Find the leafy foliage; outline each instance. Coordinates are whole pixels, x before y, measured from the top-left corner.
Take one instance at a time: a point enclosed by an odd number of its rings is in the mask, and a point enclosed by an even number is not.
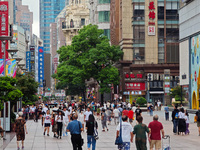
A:
[[[181,86],[177,86],[172,89],[171,90],[169,95],[172,97],[174,97],[176,101],[181,101]],[[186,94],[186,93],[183,89],[182,91],[182,99],[184,102],[185,98],[184,98]]]
[[[24,75],[17,73],[16,77],[17,81],[17,87],[18,87],[21,92],[22,90],[23,96],[22,100],[23,100],[25,104],[27,103],[34,102],[38,100],[38,97],[34,94],[36,94],[38,89],[37,89],[39,85],[39,83],[35,81],[32,73],[28,73],[25,75]]]
[[[19,100],[19,98],[23,96],[23,93],[18,89],[16,85],[17,83],[17,79],[12,77],[7,76],[5,77],[0,77],[0,101],[1,99],[0,104],[0,110],[2,110],[3,106],[3,101],[10,101],[11,103],[11,105],[12,107],[15,102]]]
[[[119,80],[119,74],[117,69],[113,65],[122,57],[123,53],[120,48],[115,46],[111,46],[107,37],[103,35],[103,30],[98,29],[97,25],[90,25],[86,26],[78,32],[80,33],[73,37],[72,44],[68,46],[64,46],[59,49],[58,52],[60,55],[59,59],[60,63],[57,69],[57,73],[52,76],[60,81],[56,87],[64,88],[68,87],[68,92],[71,88],[77,94],[85,91],[85,81],[91,78],[95,79],[99,84],[101,89],[100,90],[101,93],[110,92],[109,84],[114,84],[114,85],[118,84]],[[67,94],[73,94],[72,90]]]
[[[138,97],[136,101],[137,104],[142,105],[146,104],[147,102],[147,100],[143,97]]]

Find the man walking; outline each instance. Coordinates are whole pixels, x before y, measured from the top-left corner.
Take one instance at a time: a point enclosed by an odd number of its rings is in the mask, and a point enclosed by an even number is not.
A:
[[[165,112],[165,117],[166,121],[169,121],[169,108],[166,103],[164,110]]]
[[[175,106],[173,111],[172,114],[173,127],[173,131],[176,136],[177,133],[178,123],[178,119],[179,109],[178,111],[177,106]]]
[[[115,125],[119,123],[119,117],[120,111],[115,107],[114,111],[113,109],[114,119]],[[116,122],[117,122],[117,123],[116,124]]]
[[[136,121],[138,117],[141,116],[142,112],[142,109],[141,111],[139,104],[137,108],[135,111],[136,117]]]
[[[128,123],[128,118],[127,116],[123,116],[122,118],[122,122],[123,121],[121,126],[122,134],[122,138],[123,144],[118,146],[118,149],[121,150],[130,150],[130,142],[134,143],[133,142],[133,129],[130,123]],[[117,132],[116,136],[118,137],[120,132],[120,123],[117,127]]]
[[[137,119],[138,123],[134,128],[133,134],[136,135],[135,142],[137,150],[147,150],[146,141],[147,137],[146,136],[146,132],[149,133],[149,131],[148,127],[144,124],[142,123],[143,119],[143,118],[142,116],[138,116]]]
[[[149,123],[149,126],[148,127],[150,131],[148,135],[148,137],[150,144],[150,150],[154,150],[153,149],[155,145],[155,149],[157,150],[161,149],[161,134],[160,134],[162,131],[162,136],[164,139],[164,132],[162,122],[161,124],[158,120],[158,115],[156,115],[153,117],[153,121]]]
[[[92,114],[92,112],[91,112],[89,107],[88,107],[86,112],[84,114],[84,121],[87,122],[90,114]]]
[[[67,127],[67,131],[71,133],[71,141],[73,146],[73,150],[82,150],[82,142],[81,144],[82,139],[81,135],[81,131],[83,131],[83,129],[82,125],[80,121],[77,121],[78,116],[79,115],[75,114],[73,116],[73,121],[70,122]]]

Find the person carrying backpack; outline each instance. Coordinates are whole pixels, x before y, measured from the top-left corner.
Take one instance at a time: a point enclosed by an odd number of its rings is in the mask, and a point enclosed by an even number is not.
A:
[[[179,106],[175,106],[173,112],[172,110],[172,115],[173,127],[173,131],[176,136],[177,133],[177,131],[179,119],[178,115],[179,117],[179,110],[176,108]]]
[[[199,109],[196,113],[197,123],[198,130],[199,132],[199,137],[200,135],[200,106]]]

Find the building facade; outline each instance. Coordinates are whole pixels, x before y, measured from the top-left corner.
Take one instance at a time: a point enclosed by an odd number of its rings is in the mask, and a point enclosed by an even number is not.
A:
[[[110,38],[110,0],[91,0],[89,1],[90,17],[90,23],[93,24],[98,25],[99,29],[103,29],[104,31],[104,35],[108,37],[109,40]]]
[[[120,71],[121,79],[118,93],[120,93],[119,97],[122,97],[124,101],[134,101],[139,96],[146,97],[148,101],[153,103],[159,100],[163,103],[170,103],[170,99],[167,96],[171,88],[175,87],[179,81],[179,17],[178,11],[179,9],[179,0],[171,1],[167,1],[163,0],[157,1],[152,0],[148,1],[142,0],[130,0],[126,1],[120,0],[111,0],[111,44],[120,46],[124,53],[124,55],[118,66]],[[170,76],[167,83],[165,83],[165,72],[169,72],[168,76]]]
[[[198,109],[199,108],[200,100],[199,102],[200,95],[199,93],[200,83],[199,79],[200,75],[200,67],[199,63],[200,53],[199,41],[200,37],[200,24],[198,20],[200,19],[200,11],[198,8],[200,5],[200,1],[196,0],[187,0],[189,1],[184,0],[181,6],[182,6],[180,10],[180,24],[179,22],[180,30],[180,80],[180,84],[188,91],[190,108],[194,109]]]
[[[65,0],[55,0],[57,1],[49,0],[40,0],[40,38],[43,39],[44,43],[44,52],[46,53],[50,53],[50,23],[54,23],[57,16],[65,6],[65,2],[69,2]]]
[[[15,15],[16,15],[15,18],[15,24],[20,25],[18,26],[24,27],[22,28],[26,31],[29,31],[31,34],[32,36],[32,32],[33,16],[33,12],[30,12],[30,11],[27,5],[22,5],[22,0],[15,0],[15,8],[16,8],[15,12],[16,10]]]
[[[66,21],[62,23],[62,29],[66,38],[66,45],[71,45],[72,40],[73,36],[77,35],[79,30],[85,25],[88,25],[89,23],[89,13],[88,2],[85,0],[79,0],[73,1],[75,0],[70,0],[69,5],[70,6],[66,8],[65,20]]]

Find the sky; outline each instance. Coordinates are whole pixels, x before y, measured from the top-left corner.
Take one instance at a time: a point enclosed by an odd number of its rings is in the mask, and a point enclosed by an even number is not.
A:
[[[33,27],[32,25],[33,34],[37,35],[39,38],[40,33],[39,35],[39,0],[22,0],[22,4],[24,5],[28,5],[31,12],[33,12]]]

